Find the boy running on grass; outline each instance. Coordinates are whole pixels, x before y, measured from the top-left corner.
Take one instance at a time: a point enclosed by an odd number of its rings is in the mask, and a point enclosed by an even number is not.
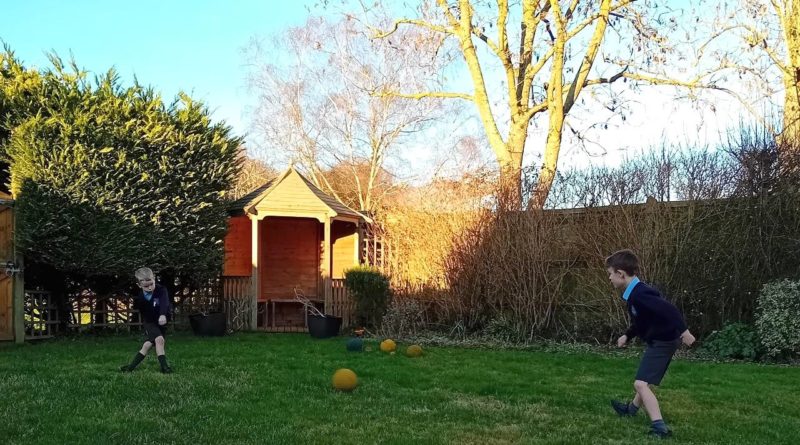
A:
[[[638,280],[639,266],[639,259],[631,250],[621,250],[606,258],[606,265],[610,280],[615,289],[622,292],[622,298],[626,301],[631,324],[626,333],[618,339],[617,346],[622,347],[635,336],[639,336],[647,345],[635,378],[634,387],[636,393],[634,399],[629,403],[612,400],[612,407],[621,416],[634,416],[640,407],[644,407],[652,422],[649,435],[661,438],[669,437],[671,433],[662,417],[658,402],[650,386],[658,386],[666,372],[673,356],[681,343],[691,346],[695,339],[688,329],[679,310],[656,290]]]
[[[134,357],[130,364],[124,365],[119,369],[123,372],[131,372],[138,366],[145,357],[151,347],[155,344],[156,352],[162,373],[171,373],[172,371],[166,360],[165,353],[165,339],[167,316],[170,304],[168,293],[165,287],[155,283],[155,277],[151,269],[144,267],[136,270],[135,274],[137,285],[141,290],[134,298],[134,307],[140,311],[146,340],[143,344],[141,349]]]

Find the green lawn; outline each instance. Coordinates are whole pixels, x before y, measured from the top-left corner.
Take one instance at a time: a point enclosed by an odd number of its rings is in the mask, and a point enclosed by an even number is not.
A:
[[[242,334],[224,338],[204,339],[183,334],[170,337],[167,349],[175,374],[162,376],[152,355],[133,374],[121,374],[115,369],[129,360],[140,344],[137,336],[69,339],[20,346],[0,345],[0,442],[7,444],[129,443],[254,444],[336,443],[351,444],[398,443],[424,444],[577,443],[653,443],[644,436],[649,424],[642,412],[636,419],[618,419],[609,406],[611,397],[630,397],[636,358],[587,353],[504,351],[429,347],[422,358],[382,354],[373,341],[371,352],[347,353],[344,338],[316,341],[303,334]],[[800,367],[723,364],[679,360],[674,362],[659,394],[666,419],[674,431],[673,443],[797,444],[800,439]],[[331,389],[331,374],[339,367],[351,368],[360,376],[360,386],[352,393],[339,393]]]

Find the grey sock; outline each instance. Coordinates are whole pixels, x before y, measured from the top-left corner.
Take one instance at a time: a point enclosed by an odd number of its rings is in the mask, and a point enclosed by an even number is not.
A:
[[[663,419],[660,419],[652,421],[652,429],[655,430],[666,433],[668,430],[667,426]]]

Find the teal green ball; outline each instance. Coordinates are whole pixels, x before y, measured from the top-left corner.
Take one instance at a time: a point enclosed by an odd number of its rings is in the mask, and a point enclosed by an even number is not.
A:
[[[364,344],[362,339],[358,338],[353,338],[349,340],[348,341],[346,345],[347,350],[353,352],[360,352],[363,350]]]

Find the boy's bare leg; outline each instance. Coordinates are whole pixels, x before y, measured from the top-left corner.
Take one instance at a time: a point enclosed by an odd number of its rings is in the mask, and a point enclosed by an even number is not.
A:
[[[640,408],[642,405],[642,400],[638,392],[636,392],[634,397],[631,403],[638,408]]]
[[[172,371],[168,364],[166,360],[165,353],[165,340],[163,336],[156,337],[156,350],[158,359],[161,366],[162,373],[171,373]]]
[[[156,350],[157,356],[161,356],[165,355],[165,340],[163,336],[160,336],[155,339]]]
[[[659,405],[654,393],[646,382],[637,379],[634,384],[636,391],[636,395],[633,403],[638,406],[643,406],[652,421],[661,420],[662,417]]]
[[[658,402],[655,395],[647,382],[637,380],[634,384],[635,388],[643,406],[647,412],[651,420],[651,428],[650,435],[662,438],[670,436],[671,433],[663,419]]]
[[[141,362],[144,359],[152,345],[151,341],[145,341],[142,346],[140,350],[133,359],[130,364],[121,366],[119,371],[128,372],[133,371]]]

